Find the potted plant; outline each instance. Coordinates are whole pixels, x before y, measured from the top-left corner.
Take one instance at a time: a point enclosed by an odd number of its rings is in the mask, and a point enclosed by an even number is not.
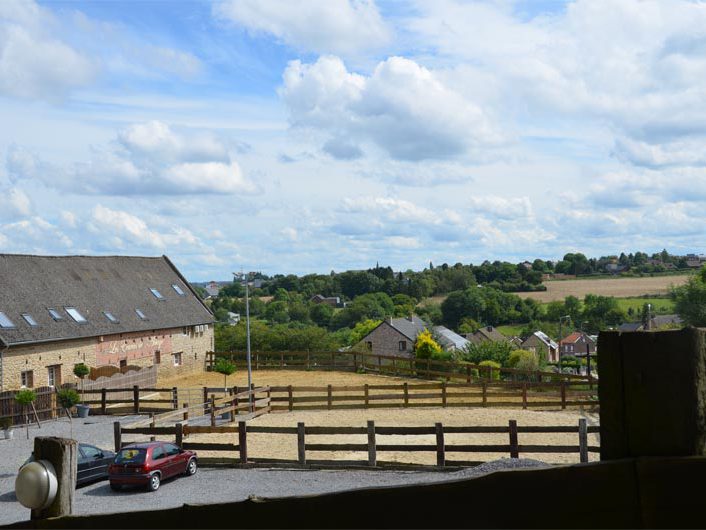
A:
[[[74,367],[73,371],[74,375],[80,379],[81,390],[83,390],[83,381],[84,377],[90,373],[90,369],[86,364],[82,363],[77,363]],[[79,399],[79,403],[76,404],[76,409],[78,417],[85,418],[89,416],[90,407],[86,405],[80,404],[80,397]]]
[[[212,370],[224,375],[224,392],[227,392],[227,377],[233,374],[236,370],[236,365],[227,359],[221,357],[216,360]],[[229,413],[225,413],[221,415],[222,419],[229,419]]]
[[[2,429],[5,439],[9,440],[13,439],[13,433],[14,435],[13,426],[13,422],[11,417],[4,417],[0,419],[0,429]]]
[[[28,411],[28,407],[32,406],[36,398],[36,394],[33,390],[29,389],[25,389],[18,391],[15,395],[15,399],[22,407],[23,411],[25,415],[25,419],[27,432],[27,439],[29,439],[29,426]]]
[[[71,438],[73,438],[73,427],[70,409],[76,405],[80,402],[80,397],[77,391],[72,388],[65,388],[57,391],[57,400],[60,405],[65,411],[70,420],[71,430]]]

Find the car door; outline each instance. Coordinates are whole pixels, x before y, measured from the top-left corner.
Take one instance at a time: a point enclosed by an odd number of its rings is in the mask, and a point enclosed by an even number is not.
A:
[[[80,448],[83,453],[85,461],[84,470],[84,476],[80,481],[87,481],[96,479],[102,477],[105,473],[106,469],[105,468],[104,455],[101,449],[91,445],[86,444],[82,444]]]
[[[164,443],[164,449],[166,453],[168,462],[170,476],[177,475],[184,472],[186,464],[183,461],[182,455],[180,450],[178,446],[168,443]]]
[[[156,470],[160,471],[163,480],[170,476],[170,472],[168,463],[168,459],[165,451],[163,445],[160,444],[152,448],[152,467]]]
[[[90,480],[89,462],[84,452],[84,444],[79,444],[78,452],[77,475],[77,485],[82,484]]]

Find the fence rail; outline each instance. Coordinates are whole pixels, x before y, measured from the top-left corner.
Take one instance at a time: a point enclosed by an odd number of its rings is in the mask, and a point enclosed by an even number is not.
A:
[[[383,355],[361,352],[251,352],[252,369],[291,369],[357,371],[364,371],[389,375],[437,379],[444,378],[448,380],[461,380],[469,383],[474,381],[500,379],[513,382],[523,381],[583,381],[590,385],[595,384],[596,379],[587,375],[569,374],[541,371],[528,371],[509,368],[494,368],[468,363],[427,359],[423,360],[398,356]],[[211,370],[217,357],[228,357],[240,368],[247,366],[246,352],[207,352],[206,369]]]
[[[445,426],[440,422],[431,427],[381,427],[369,420],[366,427],[336,427],[306,426],[302,421],[295,427],[274,427],[249,425],[244,420],[235,425],[210,427],[178,424],[172,427],[123,428],[119,422],[115,422],[115,450],[117,451],[129,442],[123,442],[122,435],[173,435],[176,443],[185,449],[237,453],[237,460],[230,459],[232,463],[247,464],[280,464],[305,466],[309,464],[322,465],[366,465],[370,467],[395,464],[394,462],[380,462],[377,458],[378,453],[393,452],[435,452],[437,467],[478,465],[482,462],[446,459],[449,453],[506,453],[512,458],[519,458],[520,454],[554,454],[578,453],[580,462],[588,462],[588,453],[598,453],[601,447],[589,445],[588,434],[600,432],[598,426],[588,426],[585,418],[580,418],[577,426],[518,426],[516,420],[510,420],[507,426]],[[292,437],[297,449],[297,459],[271,458],[248,458],[248,434],[288,435]],[[578,435],[577,445],[520,444],[518,435],[526,433],[574,433]],[[508,444],[447,444],[445,438],[446,434],[508,434]],[[367,453],[367,460],[343,461],[334,459],[324,460],[310,460],[307,453],[323,452],[358,452]],[[378,436],[398,436],[420,435],[435,435],[435,443],[378,443]],[[367,435],[367,443],[312,443],[309,437],[321,435],[338,436]],[[238,433],[238,443],[184,442],[184,437],[194,434],[215,434],[226,437]]]
[[[63,410],[59,405],[56,398],[57,390],[64,388],[75,388],[75,385],[68,383],[57,388],[53,387],[40,387],[32,389],[35,392],[36,398],[34,405],[37,414],[37,418],[41,421],[51,420],[63,414]],[[27,419],[30,423],[35,419],[34,412],[30,407],[23,408],[15,399],[16,391],[5,391],[0,393],[0,418],[10,417],[13,425],[23,425]]]

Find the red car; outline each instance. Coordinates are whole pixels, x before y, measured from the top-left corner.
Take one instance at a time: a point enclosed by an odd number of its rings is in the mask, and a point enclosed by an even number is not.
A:
[[[181,449],[175,444],[155,441],[155,442],[138,443],[127,445],[116,454],[114,462],[110,465],[108,470],[110,486],[112,490],[119,490],[125,485],[144,485],[151,491],[156,491],[164,479],[179,475],[193,476],[197,470],[197,456],[195,452]]]

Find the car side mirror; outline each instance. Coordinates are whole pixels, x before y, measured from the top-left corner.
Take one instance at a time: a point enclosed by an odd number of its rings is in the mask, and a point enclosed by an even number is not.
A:
[[[95,459],[99,459],[104,458],[104,454],[102,453],[98,453],[95,457]]]

